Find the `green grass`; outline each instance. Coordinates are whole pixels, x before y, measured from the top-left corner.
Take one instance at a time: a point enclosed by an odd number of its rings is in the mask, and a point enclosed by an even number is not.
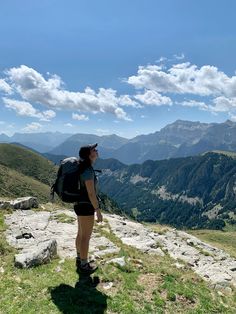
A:
[[[19,197],[28,196],[33,196],[37,197],[40,202],[44,202],[49,200],[50,187],[43,183],[30,177],[24,175],[14,170],[0,164],[0,195],[6,198],[10,198],[10,199]]]
[[[49,200],[50,187],[56,175],[57,169],[52,162],[38,154],[26,149],[13,144],[0,143],[0,193],[1,197],[13,198],[27,196],[36,196],[41,203]]]
[[[226,231],[214,230],[202,229],[198,229],[196,230],[186,230],[186,233],[187,232],[199,238],[199,239],[219,248],[222,249],[228,253],[232,256],[236,258],[236,231]]]
[[[56,166],[50,161],[44,157],[32,151],[17,145],[5,143],[0,143],[0,164],[1,164],[9,168],[17,171],[25,175],[33,178],[45,184],[50,185],[55,177],[58,167]]]
[[[55,215],[54,215],[53,219],[59,222],[66,223],[73,223],[76,219],[67,215],[64,213],[59,213]]]
[[[235,225],[231,225],[227,223],[225,228],[221,231],[222,230],[198,229],[183,229],[183,232],[184,231],[195,236],[201,240],[219,248],[224,250],[233,257],[235,257],[236,259],[236,227]],[[170,225],[164,225],[145,222],[144,221],[144,225],[149,227],[154,231],[160,234],[164,234],[167,231],[172,228]],[[207,256],[211,254],[207,252],[202,249],[201,253]],[[200,250],[200,248],[197,249]]]
[[[132,247],[122,244],[121,240],[112,233],[107,231],[108,225],[103,226],[95,222],[95,231],[108,238],[120,247],[119,254],[107,254],[99,262],[99,269],[91,277],[93,281],[100,280],[96,287],[91,287],[88,283],[88,279],[80,277],[76,272],[73,259],[66,259],[64,263],[59,264],[59,258],[54,258],[50,263],[29,269],[18,269],[13,266],[15,249],[6,244],[3,232],[5,228],[3,216],[10,211],[0,210],[0,238],[3,249],[0,254],[0,264],[4,269],[4,273],[0,273],[0,302],[1,306],[0,313],[20,314],[36,313],[94,313],[117,313],[126,314],[133,313],[137,314],[160,313],[235,313],[236,299],[236,293],[230,296],[221,296],[215,291],[211,291],[203,280],[187,267],[185,271],[180,270],[173,266],[173,260],[167,255],[163,257],[145,254]],[[123,267],[112,264],[105,264],[106,260],[119,256],[124,256],[127,264]],[[113,282],[113,286],[107,290],[102,286],[109,282]],[[135,262],[138,259],[142,261],[142,266],[138,268]],[[131,260],[127,261],[129,256]]]

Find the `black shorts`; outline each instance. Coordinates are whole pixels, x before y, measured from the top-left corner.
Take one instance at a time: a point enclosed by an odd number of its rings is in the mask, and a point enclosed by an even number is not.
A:
[[[94,215],[95,211],[95,210],[92,204],[90,203],[77,203],[79,204],[74,204],[74,209],[75,213],[79,216],[83,216]]]

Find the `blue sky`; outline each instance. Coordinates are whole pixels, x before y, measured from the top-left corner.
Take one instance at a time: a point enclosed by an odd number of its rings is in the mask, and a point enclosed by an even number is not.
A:
[[[235,22],[236,2],[228,0],[222,1],[160,0],[78,1],[25,1],[1,1],[0,20],[0,133],[11,135],[15,132],[30,132],[59,131],[72,133],[115,134],[129,138],[139,134],[151,133],[178,119],[206,122],[224,122],[227,118],[236,122],[236,33]]]

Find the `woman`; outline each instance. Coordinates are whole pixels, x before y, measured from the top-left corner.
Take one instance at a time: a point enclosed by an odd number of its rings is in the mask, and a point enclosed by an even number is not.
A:
[[[74,210],[77,215],[78,227],[78,233],[75,241],[77,253],[76,261],[76,265],[81,271],[85,272],[89,272],[93,271],[97,269],[97,265],[91,265],[88,260],[89,242],[94,224],[94,214],[96,211],[97,218],[97,222],[101,222],[103,219],[99,205],[98,186],[98,181],[93,168],[93,164],[98,156],[98,152],[96,148],[97,144],[96,142],[95,144],[91,144],[81,147],[79,151],[79,158],[80,171],[79,180],[81,195],[80,200],[74,203]]]

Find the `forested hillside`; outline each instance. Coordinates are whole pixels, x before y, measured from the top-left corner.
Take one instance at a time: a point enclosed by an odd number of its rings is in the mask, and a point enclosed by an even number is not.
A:
[[[103,169],[103,173],[99,177],[102,191],[111,197],[129,214],[139,220],[164,223],[169,223],[178,227],[203,228],[223,228],[226,222],[231,223],[235,223],[234,215],[236,214],[236,160],[233,155],[229,157],[226,153],[208,152],[206,154],[182,158],[174,158],[158,161],[148,160],[141,164],[135,164],[127,166],[123,164],[116,169],[114,168],[115,162],[108,162],[106,167],[106,161],[97,160],[96,167]]]

